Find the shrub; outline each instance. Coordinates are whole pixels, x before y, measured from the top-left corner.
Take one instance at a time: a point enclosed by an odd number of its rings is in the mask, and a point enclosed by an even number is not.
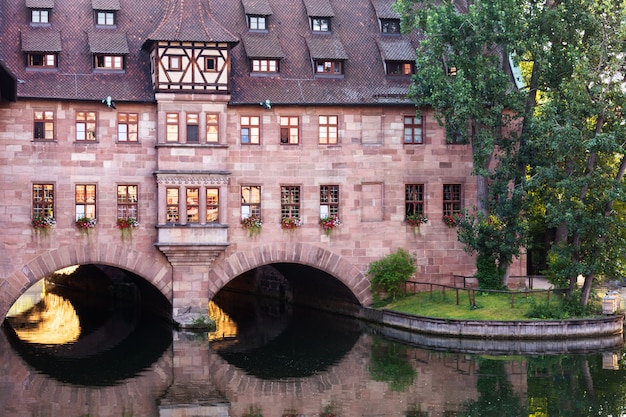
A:
[[[381,292],[384,292],[394,299],[399,295],[405,293],[405,283],[416,271],[414,258],[409,253],[402,249],[398,249],[396,252],[388,255],[382,259],[370,263],[368,271],[368,275],[370,278],[372,291],[377,295]]]

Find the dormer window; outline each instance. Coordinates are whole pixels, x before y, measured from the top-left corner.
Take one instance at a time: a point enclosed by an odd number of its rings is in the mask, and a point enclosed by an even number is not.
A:
[[[311,19],[312,31],[315,32],[330,32],[330,19],[328,18],[321,18],[315,17]]]
[[[248,18],[249,29],[251,30],[266,31],[267,29],[267,17],[265,16],[253,15],[249,15]]]
[[[331,75],[343,75],[343,61],[323,60],[316,60],[315,63],[315,70],[316,74]]]
[[[95,69],[118,70],[124,70],[124,57],[120,55],[114,55],[96,54],[95,57]]]
[[[274,75],[279,73],[280,69],[280,61],[285,56],[283,52],[276,36],[272,33],[262,34],[255,33],[244,36],[242,39],[246,54],[249,60],[251,75]]]
[[[40,53],[32,52],[28,54],[27,62],[27,66],[33,68],[57,68],[57,57],[56,53]]]
[[[414,64],[411,62],[395,62],[391,61],[386,63],[387,75],[400,76],[408,76],[414,73]]]
[[[48,24],[49,22],[49,15],[50,11],[47,9],[31,9],[31,23],[34,24]]]
[[[251,59],[251,73],[279,73],[278,67],[279,69],[278,60],[276,59]]]
[[[380,19],[381,28],[381,32],[387,34],[400,34],[400,20],[398,19]]]
[[[96,24],[99,26],[114,26],[116,25],[115,12],[113,11],[109,11],[99,10],[97,11],[96,12]]]

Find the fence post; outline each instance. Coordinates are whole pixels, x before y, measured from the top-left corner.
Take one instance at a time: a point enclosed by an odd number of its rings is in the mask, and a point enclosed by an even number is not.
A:
[[[456,288],[456,305],[459,305],[459,290],[460,289]]]

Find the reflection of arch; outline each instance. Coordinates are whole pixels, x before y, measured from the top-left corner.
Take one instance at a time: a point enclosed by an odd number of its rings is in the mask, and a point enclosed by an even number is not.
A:
[[[319,247],[305,243],[277,243],[268,245],[255,247],[248,251],[237,252],[221,260],[215,262],[209,273],[209,281],[211,285],[209,291],[209,300],[231,280],[245,272],[270,263],[293,263],[310,266],[325,272],[331,275],[343,283],[354,295],[361,305],[371,305],[372,297],[370,291],[370,282],[360,270],[340,256],[334,253]]]
[[[110,244],[84,245],[79,244],[52,249],[34,258],[0,284],[1,291],[0,300],[0,317],[5,317],[12,304],[29,288],[42,278],[62,268],[74,265],[97,264],[113,266],[133,273],[141,277],[158,289],[166,299],[172,302],[172,278],[171,269],[164,256],[156,250],[152,253],[141,252],[124,245],[109,243]]]

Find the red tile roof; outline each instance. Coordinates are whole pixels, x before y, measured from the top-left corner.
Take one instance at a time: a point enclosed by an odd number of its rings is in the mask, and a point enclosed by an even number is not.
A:
[[[39,9],[52,9],[54,6],[54,0],[26,0],[24,5],[28,8]]]
[[[102,10],[113,11],[120,10],[120,0],[92,0],[92,8],[95,10]]]
[[[308,17],[331,17],[335,16],[334,12],[329,0],[303,0],[304,2]],[[293,1],[296,2],[297,0]]]
[[[155,98],[151,79],[149,49],[153,42],[162,40],[179,41],[225,42],[231,45],[230,105],[254,104],[269,98],[273,104],[389,104],[406,103],[410,80],[385,76],[384,60],[398,58],[406,59],[419,43],[417,34],[397,35],[398,43],[380,32],[381,2],[390,5],[393,0],[331,0],[319,1],[297,0],[54,0],[49,28],[32,27],[24,1],[5,1],[0,11],[0,57],[9,71],[25,83],[17,85],[18,99],[28,97],[98,100],[110,95],[117,101],[153,102]],[[32,71],[26,69],[22,39],[28,48],[58,50],[60,66],[54,71]],[[94,71],[93,53],[127,53],[124,72]],[[312,58],[344,60],[344,76],[338,79],[314,77]],[[260,57],[281,59],[280,73],[275,76],[251,77],[249,62],[251,54]],[[98,28],[94,21],[94,7],[115,7],[119,1],[115,28]],[[327,15],[329,6],[332,11],[330,34],[312,34],[309,22],[309,13]],[[250,32],[247,25],[246,12],[267,15],[267,32]],[[52,32],[52,37],[39,35]]]

